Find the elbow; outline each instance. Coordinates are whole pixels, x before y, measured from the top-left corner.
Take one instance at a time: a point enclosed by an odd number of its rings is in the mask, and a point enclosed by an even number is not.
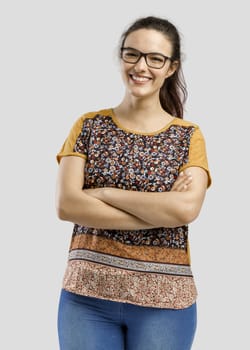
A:
[[[66,221],[68,217],[67,215],[67,211],[65,207],[61,206],[56,206],[57,217],[61,220]]]
[[[69,220],[69,207],[68,202],[65,198],[61,197],[58,197],[56,203],[56,210],[57,216],[60,220],[67,221]]]
[[[197,210],[194,206],[185,204],[187,205],[180,207],[174,212],[172,218],[171,216],[171,220],[168,215],[164,216],[162,223],[161,221],[162,227],[168,227],[173,228],[190,224],[192,222],[196,219],[198,215],[198,211]]]
[[[185,225],[189,224],[192,222],[198,217],[199,213],[199,209],[195,206],[191,204],[187,204],[189,205],[185,205],[185,207],[181,210],[180,215],[180,220],[184,226]]]

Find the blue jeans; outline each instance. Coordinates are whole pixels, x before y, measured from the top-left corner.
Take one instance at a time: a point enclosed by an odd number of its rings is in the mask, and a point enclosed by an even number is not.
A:
[[[191,348],[196,328],[196,304],[184,309],[166,309],[146,307],[82,296],[62,290],[59,304],[58,321],[58,330],[60,350],[190,350]]]

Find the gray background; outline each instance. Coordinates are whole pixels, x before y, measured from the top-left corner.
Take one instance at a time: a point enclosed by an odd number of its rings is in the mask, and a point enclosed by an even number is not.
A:
[[[72,228],[70,223],[59,221],[56,216],[54,198],[57,169],[55,157],[76,118],[85,112],[117,105],[123,97],[124,89],[119,73],[119,67],[115,56],[120,34],[137,17],[148,15],[157,15],[165,17],[174,22],[183,35],[184,71],[189,91],[185,118],[199,124],[205,136],[213,184],[209,190],[200,216],[190,227],[190,238],[193,270],[199,292],[198,305],[198,327],[193,349],[198,350],[250,348],[248,327],[245,321],[249,314],[248,258],[249,244],[249,186],[247,175],[249,155],[247,120],[249,116],[248,106],[249,98],[249,21],[246,1],[160,1],[62,1],[11,1],[1,2],[0,19],[1,53],[0,57],[1,121],[0,135],[1,147],[1,289],[0,308],[2,349],[58,349],[56,328],[57,306]]]

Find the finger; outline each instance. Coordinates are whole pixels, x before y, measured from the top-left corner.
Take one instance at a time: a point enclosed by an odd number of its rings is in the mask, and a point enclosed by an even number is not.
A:
[[[177,191],[181,192],[182,190],[186,188],[187,185],[183,182],[177,184],[175,184],[172,189],[173,191]]]
[[[180,185],[187,183],[189,183],[190,182],[192,178],[190,173],[186,173],[186,174],[182,172],[177,178],[175,182],[175,183],[177,186]]]
[[[185,182],[186,185],[190,185],[191,184],[193,179],[192,178],[191,173],[190,175],[186,177]]]
[[[187,190],[192,182],[192,178],[191,174],[187,174],[186,176],[185,174],[180,177],[178,177],[174,184],[172,188],[172,191],[177,191],[182,192]]]

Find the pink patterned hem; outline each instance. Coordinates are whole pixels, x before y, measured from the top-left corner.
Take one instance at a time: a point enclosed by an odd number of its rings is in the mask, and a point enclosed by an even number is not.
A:
[[[197,292],[193,277],[181,276],[177,276],[153,273],[145,273],[134,271],[130,271],[80,260],[69,261],[64,277],[63,288],[67,291],[82,295],[120,302],[128,303],[148,307],[167,308],[178,309],[185,308],[193,304],[197,297]]]

